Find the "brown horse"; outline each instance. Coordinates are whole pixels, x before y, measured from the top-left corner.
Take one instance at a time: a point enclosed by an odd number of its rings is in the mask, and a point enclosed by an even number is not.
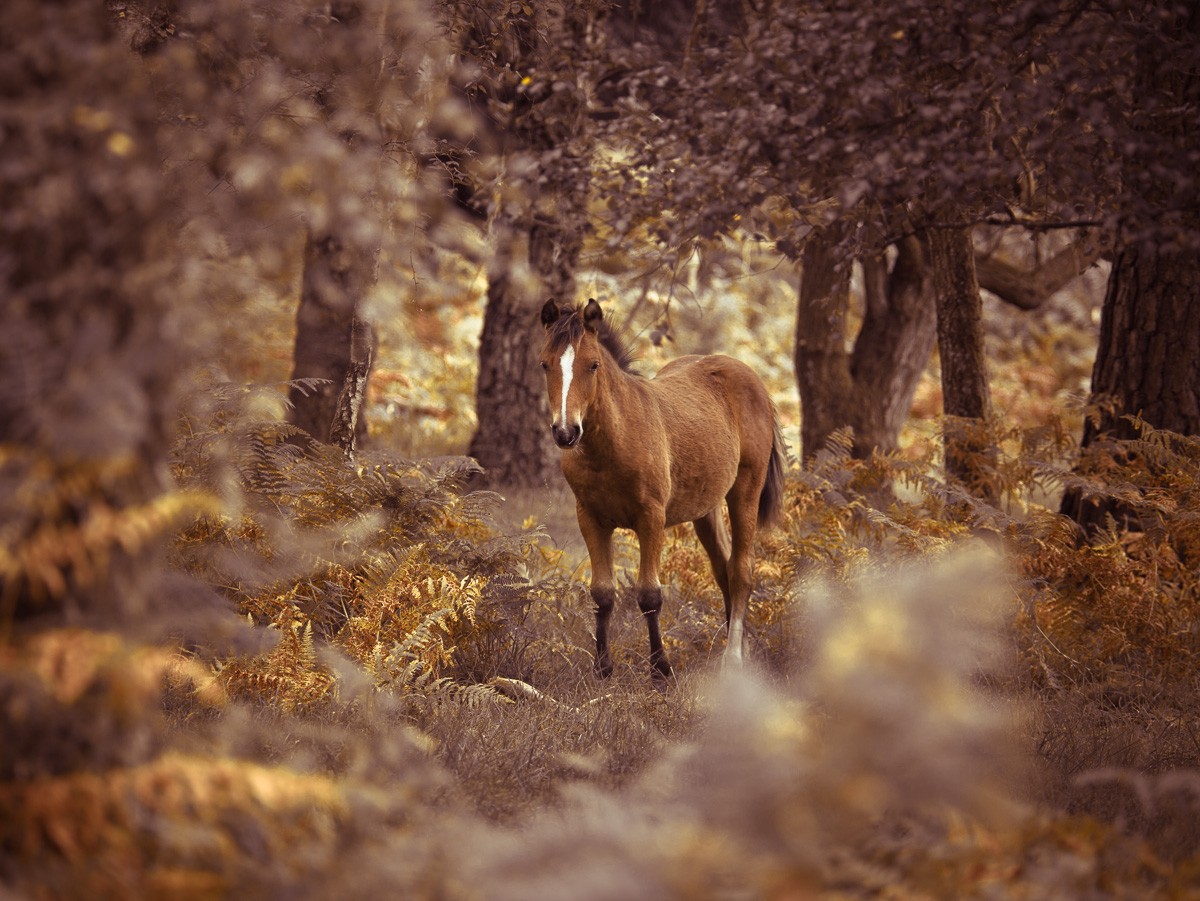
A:
[[[578,521],[592,564],[591,594],[596,604],[596,670],[602,678],[612,674],[606,627],[615,602],[611,538],[616,527],[634,529],[639,541],[638,604],[648,623],[652,674],[659,682],[673,674],[660,638],[658,617],[663,600],[657,571],[666,527],[691,520],[708,557],[725,602],[728,637],[724,660],[729,666],[741,664],[745,614],[752,583],[753,543],[757,528],[777,521],[781,504],[784,450],[772,402],[763,383],[748,366],[724,355],[688,356],[671,361],[651,380],[631,372],[629,353],[604,320],[600,305],[593,298],[581,309],[562,309],[550,299],[540,313],[547,334],[540,362],[546,374],[554,440],[563,451],[562,470],[575,495]],[[726,529],[720,507],[722,500],[728,502],[730,529]]]

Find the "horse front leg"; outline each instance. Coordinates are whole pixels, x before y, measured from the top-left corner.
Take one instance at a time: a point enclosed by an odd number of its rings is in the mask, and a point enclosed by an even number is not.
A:
[[[598,676],[606,679],[610,677],[613,669],[608,640],[608,623],[615,605],[612,554],[612,541],[613,529],[602,525],[582,507],[577,505],[577,518],[589,555],[592,570],[591,593],[595,605],[596,625],[596,646],[595,669]]]
[[[659,625],[659,615],[663,601],[662,589],[658,577],[659,560],[665,539],[665,510],[648,510],[636,527],[640,551],[640,562],[638,576],[638,606],[646,620],[649,635],[651,674],[656,684],[662,685],[674,674],[663,648]]]

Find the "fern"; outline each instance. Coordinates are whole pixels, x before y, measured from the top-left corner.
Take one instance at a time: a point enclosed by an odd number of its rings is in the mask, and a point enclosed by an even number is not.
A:
[[[143,502],[118,501],[142,476],[127,458],[51,463],[38,454],[12,447],[0,448],[0,583],[6,597],[17,605],[3,613],[26,613],[65,603],[72,594],[87,593],[107,580],[110,567],[117,557],[133,558],[165,541],[184,523],[221,507],[211,491],[175,487],[155,493]]]
[[[445,598],[447,583],[435,586],[431,578],[425,586],[441,595],[443,601],[400,641],[386,651],[378,644],[373,650],[370,671],[378,687],[405,695],[414,695],[426,701],[451,700],[464,701],[473,707],[485,699],[492,700],[499,696],[489,685],[460,685],[437,673],[452,662],[454,649],[446,644],[446,639],[454,633],[454,625],[473,621],[475,600],[469,593],[463,598]]]
[[[227,590],[241,611],[281,635],[277,648],[256,658],[223,661],[220,676],[232,693],[295,711],[328,702],[334,689],[333,676],[318,663],[317,642],[329,642],[363,666],[380,689],[422,703],[457,697],[475,704],[493,690],[453,682],[459,648],[498,631],[498,618],[514,600],[513,585],[529,585],[506,577],[507,569],[520,560],[532,538],[509,539],[489,533],[483,522],[498,500],[489,492],[458,493],[479,470],[474,461],[454,457],[413,464],[373,450],[360,454],[356,465],[290,426],[256,413],[283,409],[281,389],[241,389],[218,384],[203,420],[192,420],[174,458],[177,475],[184,484],[212,489],[216,481],[235,479],[239,503],[227,512],[205,517],[183,533],[176,549],[182,565]]]

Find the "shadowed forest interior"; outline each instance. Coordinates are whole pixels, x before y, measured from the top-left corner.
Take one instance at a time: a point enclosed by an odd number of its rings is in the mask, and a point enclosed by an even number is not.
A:
[[[18,898],[404,897],[419,898],[1196,898],[1200,886],[1200,6],[1139,0],[893,4],[455,0],[6,1],[0,20],[0,895]],[[727,663],[723,594],[691,525],[668,528],[661,557],[661,640],[674,675],[652,681],[635,535],[616,532],[610,677],[596,675],[596,594],[562,454],[555,442],[542,352],[544,303],[576,309],[595,297],[646,380],[680,355],[729,354],[765,384],[787,447],[780,522],[757,533],[742,667]]]

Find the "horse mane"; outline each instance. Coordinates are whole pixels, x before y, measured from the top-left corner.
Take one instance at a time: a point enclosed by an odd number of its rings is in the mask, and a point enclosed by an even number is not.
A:
[[[551,351],[558,353],[563,351],[582,336],[586,328],[583,315],[583,305],[573,309],[563,308],[557,320],[548,328],[548,338]],[[601,345],[612,357],[622,371],[634,375],[641,375],[635,368],[635,358],[632,350],[615,330],[609,326],[607,319],[602,319],[596,334]]]

